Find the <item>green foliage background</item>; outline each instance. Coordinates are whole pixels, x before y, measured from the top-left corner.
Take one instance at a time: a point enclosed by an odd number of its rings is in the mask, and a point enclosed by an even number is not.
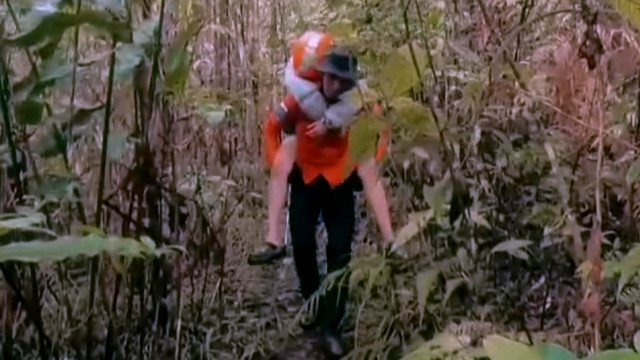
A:
[[[377,251],[378,233],[372,220],[360,223],[353,261],[345,271],[327,276],[324,285],[344,280],[353,296],[346,334],[352,359],[590,359],[639,359],[638,196],[640,133],[638,114],[639,13],[636,1],[430,1],[416,0],[166,1],[71,0],[42,2],[9,0],[0,5],[0,111],[2,126],[0,153],[0,261],[3,278],[0,287],[2,358],[96,358],[257,359],[280,349],[300,336],[296,321],[314,310],[317,296],[304,305],[297,295],[292,260],[267,268],[248,268],[245,258],[264,238],[265,194],[266,185],[261,152],[261,127],[268,111],[283,96],[282,75],[290,41],[308,29],[326,29],[359,53],[366,80],[359,102],[384,104],[384,117],[361,116],[350,131],[352,161],[371,157],[383,132],[392,132],[391,153],[380,168],[391,201],[398,242],[391,254]]]

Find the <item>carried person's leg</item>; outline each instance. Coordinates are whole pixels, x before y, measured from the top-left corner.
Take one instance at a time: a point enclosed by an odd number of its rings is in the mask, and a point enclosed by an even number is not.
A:
[[[271,262],[286,255],[286,250],[283,243],[284,233],[284,228],[282,225],[282,213],[286,203],[288,184],[288,178],[295,161],[295,154],[297,141],[295,136],[287,136],[283,141],[275,156],[273,165],[271,171],[268,189],[268,231],[265,246],[256,253],[249,256],[249,263],[253,265]]]
[[[362,182],[364,191],[366,198],[374,213],[374,216],[381,232],[383,238],[383,242],[390,243],[394,241],[394,235],[391,223],[390,214],[385,191],[383,184],[378,175],[378,167],[373,158],[358,164],[358,174]]]

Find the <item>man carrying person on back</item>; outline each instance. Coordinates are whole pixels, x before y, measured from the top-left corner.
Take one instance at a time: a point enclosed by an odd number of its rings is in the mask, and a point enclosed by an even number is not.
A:
[[[264,129],[267,163],[271,166],[281,142],[281,131],[288,127],[294,128],[297,137],[295,163],[289,177],[291,196],[289,208],[294,261],[303,297],[308,300],[321,286],[316,255],[316,229],[318,217],[321,213],[328,234],[328,242],[326,252],[328,273],[343,269],[350,262],[355,218],[355,205],[354,192],[362,189],[356,166],[349,161],[349,136],[343,132],[326,132],[320,137],[308,132],[314,123],[302,110],[293,96],[288,95],[278,112],[271,113]],[[328,104],[338,101],[340,95],[356,86],[357,58],[345,49],[335,47],[320,61],[316,69],[322,73],[321,92]],[[321,300],[315,320],[309,327],[316,327],[329,337],[339,339],[347,298],[347,289],[334,286],[325,293]],[[374,159],[379,160],[385,155],[386,145],[384,143]]]

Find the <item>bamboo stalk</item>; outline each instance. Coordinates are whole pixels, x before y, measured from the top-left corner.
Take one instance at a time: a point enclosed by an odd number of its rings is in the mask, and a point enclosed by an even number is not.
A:
[[[104,194],[106,167],[110,121],[112,109],[112,103],[116,55],[115,49],[116,43],[115,38],[112,42],[112,51],[110,57],[107,96],[105,111],[102,140],[102,145],[100,171],[96,206],[95,223],[96,227],[101,227],[102,211],[102,203]],[[93,310],[95,295],[96,279],[99,262],[99,257],[94,257],[91,262],[90,278],[89,309],[89,317],[87,323],[87,335],[86,342],[87,344],[85,358],[88,360],[91,358],[92,343]]]
[[[69,116],[72,117],[73,115],[76,90],[77,80],[76,81],[77,71],[78,57],[79,35],[79,24],[76,24],[74,30],[74,51],[72,71],[72,83],[70,99],[69,110]],[[68,128],[68,141],[69,147],[71,143],[73,123],[70,120]],[[76,15],[79,15],[82,5],[82,0],[77,0],[75,12]]]
[[[147,144],[147,126],[153,116],[153,112],[155,101],[156,82],[160,69],[159,60],[162,44],[162,36],[165,12],[165,0],[161,0],[159,22],[155,40],[152,69],[149,82],[148,95],[148,119],[143,119],[142,129],[143,133],[143,143]]]
[[[22,182],[20,177],[21,167],[18,161],[17,152],[17,145],[13,137],[11,112],[9,103],[10,89],[8,73],[4,58],[4,52],[0,47],[0,110],[2,113],[4,131],[7,143],[9,147],[13,173],[11,174],[14,179],[18,201],[21,201],[23,194]]]

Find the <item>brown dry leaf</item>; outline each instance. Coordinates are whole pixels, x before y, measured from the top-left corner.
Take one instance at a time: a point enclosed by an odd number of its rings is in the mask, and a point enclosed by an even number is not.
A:
[[[588,319],[592,321],[596,321],[600,318],[601,312],[599,298],[595,293],[587,294],[580,304],[580,308],[584,314]]]
[[[599,286],[602,282],[604,278],[604,267],[602,259],[602,234],[600,228],[593,228],[591,232],[590,239],[587,246],[587,255],[588,261],[590,261],[592,265],[590,280],[593,286]]]
[[[608,60],[607,65],[608,80],[614,84],[618,84],[633,76],[638,70],[638,66],[640,62],[640,54],[636,48],[626,47],[617,50],[611,53]]]

